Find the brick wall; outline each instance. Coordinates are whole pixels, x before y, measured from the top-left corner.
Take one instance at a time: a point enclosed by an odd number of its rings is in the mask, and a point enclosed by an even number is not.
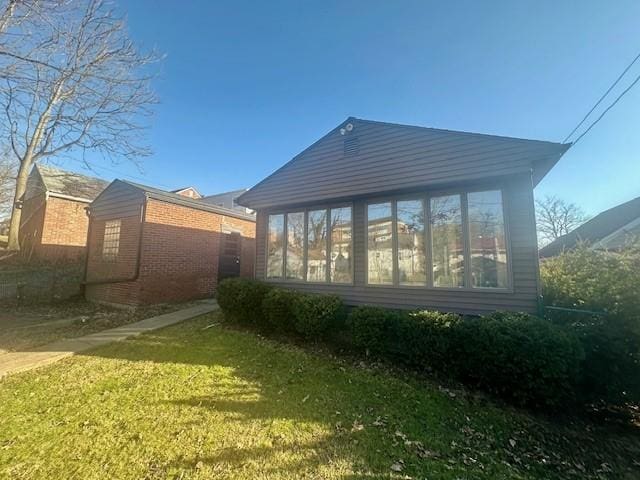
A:
[[[181,301],[213,296],[217,283],[218,259],[221,233],[227,230],[238,231],[242,234],[241,257],[241,276],[253,277],[255,252],[255,222],[150,199],[147,203],[143,233],[139,276],[136,281],[87,286],[87,298],[114,303],[133,304],[145,304]],[[94,221],[96,228],[92,223],[88,271],[90,280],[114,278],[114,269],[121,273],[128,266],[136,263],[129,257],[131,252],[138,252],[132,246],[123,248],[115,265],[109,267],[101,258],[102,238],[104,234],[104,220]],[[133,230],[140,231],[123,219],[121,230],[121,243],[126,237],[137,238]],[[127,254],[127,260],[119,257]]]
[[[53,261],[64,260],[78,260],[83,258],[87,239],[88,219],[86,212],[87,203],[54,197],[50,197],[45,201],[45,195],[38,195],[24,201],[20,231],[21,243],[24,248],[24,255],[30,258]]]
[[[141,222],[139,216],[121,218],[119,251],[117,257],[113,260],[103,259],[103,244],[106,219],[92,219],[89,235],[89,244],[86,277],[86,282],[108,282],[116,280],[132,279],[136,276],[139,247],[140,230]],[[87,285],[85,292],[86,299],[121,304],[137,304],[140,287],[139,282],[132,280],[91,285]]]

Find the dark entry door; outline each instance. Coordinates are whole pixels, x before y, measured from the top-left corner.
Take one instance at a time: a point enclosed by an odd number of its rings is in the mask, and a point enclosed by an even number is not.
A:
[[[237,232],[233,232],[231,233],[222,233],[219,257],[218,281],[231,277],[239,277],[240,272],[241,235]]]

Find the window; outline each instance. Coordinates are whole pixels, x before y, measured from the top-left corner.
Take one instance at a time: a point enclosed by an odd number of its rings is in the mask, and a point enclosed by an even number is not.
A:
[[[267,278],[275,279],[283,277],[283,263],[284,257],[283,253],[284,241],[284,215],[280,214],[278,215],[270,215],[268,221],[267,248]]]
[[[294,280],[304,280],[304,227],[305,219],[304,212],[287,213],[287,239],[286,262],[286,278]]]
[[[307,281],[312,282],[327,282],[327,210],[308,211],[307,234]]]
[[[507,272],[507,258],[504,221],[501,191],[486,191],[468,193],[468,214],[471,266],[471,279],[473,287],[504,288],[508,287]]]
[[[336,283],[352,283],[352,260],[351,256],[352,246],[352,230],[351,207],[344,207],[342,208],[331,209],[331,250],[330,257],[331,261],[330,272],[330,281]]]
[[[460,195],[451,195],[431,198],[431,232],[433,287],[464,287],[464,250],[462,226],[461,201]]]
[[[352,206],[282,213],[269,215],[267,231],[267,263],[265,277],[268,279],[315,282],[349,283],[353,282],[353,262],[352,255],[353,241]]]
[[[398,280],[400,285],[426,285],[425,230],[425,212],[423,200],[404,200],[396,203],[397,216],[396,226],[397,234],[397,246]]]
[[[110,220],[105,222],[105,227],[103,240],[102,257],[105,261],[116,261],[119,252],[119,248],[121,224],[121,220],[117,220]]]
[[[387,203],[373,204],[368,205],[367,212],[367,218],[368,222],[367,229],[367,238],[368,249],[367,253],[368,269],[368,284],[393,284],[393,232],[392,211],[391,202]]]

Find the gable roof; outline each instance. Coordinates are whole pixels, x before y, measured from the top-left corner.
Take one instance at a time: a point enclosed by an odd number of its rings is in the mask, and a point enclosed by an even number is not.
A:
[[[201,198],[203,197],[200,193],[196,188],[192,186],[188,186],[188,187],[181,188],[174,190],[171,191],[171,193],[182,194],[190,190],[197,196],[189,198]]]
[[[36,164],[31,175],[38,175],[41,181],[44,191],[55,196],[56,195],[67,197],[80,201],[89,202],[93,201],[110,183],[98,178],[67,171],[46,165]]]
[[[141,191],[150,198],[152,198],[170,203],[184,206],[200,210],[216,213],[227,216],[253,221],[255,222],[255,216],[238,211],[210,204],[198,199],[193,199],[175,193],[144,185],[125,180],[118,179],[113,182],[120,182]]]
[[[238,198],[238,203],[251,208],[322,201],[429,186],[447,184],[533,171],[534,184],[538,183],[571,145],[548,142],[379,122],[350,117],[287,163]]]
[[[640,218],[640,196],[634,199],[604,211],[567,234],[557,239],[539,250],[540,257],[545,258],[554,256],[560,254],[564,250],[570,249],[574,247],[581,241],[586,241],[592,244],[604,239],[613,233],[625,227]]]
[[[245,188],[246,189],[241,189],[223,192],[209,195],[201,197],[200,200],[201,201],[209,203],[214,203],[222,197],[232,196],[235,200],[241,194],[249,190]]]

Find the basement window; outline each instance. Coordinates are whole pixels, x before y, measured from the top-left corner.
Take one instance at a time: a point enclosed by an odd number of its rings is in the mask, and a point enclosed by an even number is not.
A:
[[[105,223],[103,242],[102,256],[103,260],[111,262],[115,261],[118,255],[119,251],[121,220],[110,220]]]

